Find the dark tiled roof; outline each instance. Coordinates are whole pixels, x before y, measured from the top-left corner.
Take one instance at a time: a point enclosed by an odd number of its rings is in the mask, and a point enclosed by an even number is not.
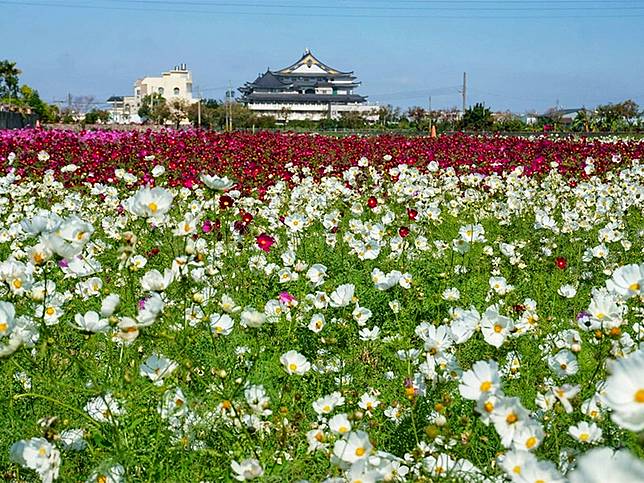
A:
[[[256,79],[252,84],[253,87],[260,88],[266,88],[271,89],[284,88],[289,84],[283,82],[269,70],[266,73]]]
[[[106,102],[122,102],[124,98],[124,96],[110,96],[112,97],[108,98]]]

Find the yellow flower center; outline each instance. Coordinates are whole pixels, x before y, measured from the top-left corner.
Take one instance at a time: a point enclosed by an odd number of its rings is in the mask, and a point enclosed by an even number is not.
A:
[[[537,443],[538,442],[536,437],[532,436],[526,441],[526,448],[528,449],[532,449]]]
[[[485,381],[481,383],[480,387],[480,391],[485,392],[486,392],[490,390],[492,386],[492,382],[490,381]]]
[[[497,324],[497,325],[494,326],[494,332],[496,333],[500,333],[502,330],[503,329],[502,326],[501,326]]]
[[[536,479],[535,483],[545,483],[545,481],[541,479],[537,480]]]
[[[341,426],[338,428],[338,432],[340,433],[344,433],[348,432],[348,428],[345,426]]]
[[[638,283],[634,283],[629,286],[629,290],[634,292],[638,292],[640,289],[640,284]]]
[[[35,264],[39,264],[43,263],[44,259],[44,256],[40,253],[36,253],[33,255],[33,259],[35,263]]]
[[[635,394],[634,400],[638,403],[644,403],[644,387],[643,389],[639,389]]]
[[[289,370],[294,371],[298,370],[297,369],[297,364],[293,363],[289,364]]]
[[[600,320],[603,320],[605,318],[605,314],[603,313],[598,313],[597,315],[596,313],[596,318]]]
[[[152,202],[148,204],[148,207],[149,209],[153,214],[157,212],[158,208],[157,204],[154,202]]]
[[[49,316],[50,316],[54,315],[55,311],[56,310],[52,307],[48,307],[45,311],[45,313]]]
[[[366,452],[365,448],[361,447],[357,447],[355,451],[355,455],[359,457],[362,457]]]
[[[218,334],[219,333],[223,332],[223,328],[220,326],[215,326],[215,330]]]
[[[521,472],[521,467],[518,465],[514,467],[512,471],[517,474],[520,474]]]
[[[331,411],[331,407],[329,405],[325,405],[324,407],[323,405],[323,409],[322,407],[323,412],[327,413]]]
[[[20,289],[22,286],[22,281],[19,279],[14,279],[12,283],[15,289]]]
[[[488,402],[485,403],[484,406],[483,406],[486,412],[490,413],[493,411],[494,407],[493,403],[488,401]]]
[[[580,442],[581,441],[586,442],[589,438],[590,437],[588,433],[583,433],[579,435]]]
[[[107,477],[104,475],[98,475],[96,480],[97,482],[98,483],[107,483]]]
[[[86,233],[87,232],[81,231],[77,234],[76,239],[79,241],[83,239]]]
[[[41,456],[45,456],[47,452],[45,447],[40,447],[38,451],[38,454]]]
[[[508,415],[506,418],[506,422],[509,424],[513,424],[517,422],[518,420],[518,419],[517,415],[513,412],[509,414]]]

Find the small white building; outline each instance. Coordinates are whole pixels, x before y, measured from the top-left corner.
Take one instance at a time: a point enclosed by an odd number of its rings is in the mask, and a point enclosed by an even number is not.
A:
[[[112,122],[119,124],[132,123],[141,123],[141,119],[138,115],[138,111],[145,96],[155,93],[160,95],[169,103],[176,99],[183,99],[191,105],[199,100],[193,96],[192,72],[187,69],[186,64],[181,64],[168,71],[163,73],[158,77],[145,77],[134,82],[134,91],[132,96],[112,96],[106,101],[111,106],[109,110],[111,114]]]

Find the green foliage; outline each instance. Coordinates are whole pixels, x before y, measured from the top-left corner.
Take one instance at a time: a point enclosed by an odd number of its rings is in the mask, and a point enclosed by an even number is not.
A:
[[[150,120],[158,124],[162,124],[171,117],[171,113],[165,98],[160,93],[153,93],[143,97],[140,108],[138,110],[138,115],[145,120]]]
[[[88,124],[107,123],[110,119],[110,115],[109,111],[97,109],[93,109],[85,115],[85,123]]]
[[[493,127],[494,121],[491,110],[481,103],[477,103],[466,110],[458,126],[463,130],[468,131],[488,131]]]

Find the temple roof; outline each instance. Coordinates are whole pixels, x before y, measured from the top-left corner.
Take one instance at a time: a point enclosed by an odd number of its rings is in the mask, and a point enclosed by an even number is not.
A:
[[[254,87],[270,89],[274,89],[283,88],[289,85],[283,82],[269,70],[267,72],[257,78],[252,84]]]
[[[274,71],[276,74],[284,76],[295,75],[351,75],[353,72],[344,72],[330,67],[319,60],[308,50],[307,48],[301,58],[293,64],[280,70]]]

